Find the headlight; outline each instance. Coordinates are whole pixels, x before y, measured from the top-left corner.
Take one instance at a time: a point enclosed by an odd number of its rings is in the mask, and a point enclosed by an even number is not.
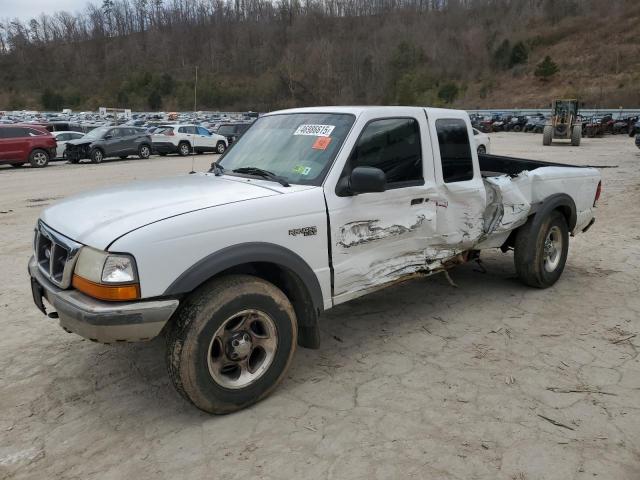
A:
[[[136,281],[135,267],[133,258],[129,256],[117,255],[109,255],[106,260],[103,267],[101,279],[103,283],[113,284],[114,283],[130,283]]]
[[[132,256],[124,254],[113,254],[88,247],[82,247],[74,271],[72,285],[80,291],[95,298],[113,301],[132,300],[140,297],[140,292],[135,261]]]

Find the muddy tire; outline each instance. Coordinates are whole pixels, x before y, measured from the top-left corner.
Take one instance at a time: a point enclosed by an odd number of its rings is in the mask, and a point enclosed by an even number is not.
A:
[[[95,164],[98,164],[102,162],[104,158],[104,153],[101,149],[97,148],[96,148],[91,151],[90,156],[91,162]]]
[[[180,142],[178,146],[178,154],[181,156],[186,156],[190,154],[191,152],[191,146],[186,142]]]
[[[571,137],[571,145],[574,146],[579,146],[581,142],[582,134],[582,127],[580,126],[574,126],[572,130]]]
[[[257,277],[246,275],[229,275],[211,281],[200,287],[188,297],[174,318],[167,335],[166,361],[169,375],[177,391],[185,398],[201,410],[216,414],[224,414],[236,411],[255,403],[269,395],[283,379],[292,360],[297,342],[297,323],[294,309],[285,294],[272,284]]]
[[[34,149],[29,156],[29,162],[33,168],[42,168],[47,166],[49,162],[50,156],[48,152],[44,150],[40,149]]]
[[[514,258],[516,271],[520,280],[527,285],[538,288],[546,288],[552,286],[562,274],[568,254],[569,234],[567,223],[563,214],[555,210],[542,217],[535,215],[530,217],[526,224],[518,229],[516,236]]]
[[[551,145],[552,141],[553,133],[553,127],[551,126],[545,126],[543,130],[543,146],[547,146]]]

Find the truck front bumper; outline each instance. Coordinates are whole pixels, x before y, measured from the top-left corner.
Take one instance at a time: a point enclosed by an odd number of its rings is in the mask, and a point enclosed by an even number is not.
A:
[[[56,313],[49,313],[53,318],[57,317],[62,328],[95,342],[106,343],[144,341],[149,340],[157,336],[180,304],[177,299],[169,299],[127,302],[107,302],[94,299],[74,289],[62,290],[50,282],[38,269],[35,259],[32,257],[29,262],[28,270],[30,275],[33,298],[36,305],[43,313],[47,314],[43,298],[55,309]]]

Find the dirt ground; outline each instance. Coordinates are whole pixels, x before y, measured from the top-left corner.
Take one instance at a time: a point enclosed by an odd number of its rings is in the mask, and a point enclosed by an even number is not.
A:
[[[67,333],[33,307],[26,270],[35,222],[42,208],[67,195],[107,184],[189,172],[192,160],[174,157],[109,162],[99,165],[55,165],[43,170],[0,168],[0,478],[157,479],[318,479],[446,479],[569,480],[577,479],[636,480],[640,479],[640,366],[638,358],[640,323],[640,152],[626,136],[584,140],[579,148],[563,145],[542,148],[540,135],[510,133],[493,135],[493,152],[578,164],[618,166],[602,170],[604,188],[593,229],[571,241],[569,258],[563,277],[551,290],[526,288],[515,279],[512,254],[490,253],[483,255],[485,271],[473,263],[450,272],[458,287],[454,288],[440,275],[399,285],[336,308],[323,316],[321,350],[298,350],[287,379],[266,401],[239,413],[221,417],[206,415],[184,402],[173,389],[165,372],[162,338],[146,344],[104,346]],[[195,168],[204,169],[214,157],[198,155]]]

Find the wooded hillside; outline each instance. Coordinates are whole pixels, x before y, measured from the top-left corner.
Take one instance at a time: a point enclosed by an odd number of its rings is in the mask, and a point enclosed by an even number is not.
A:
[[[640,107],[640,1],[634,0],[257,0],[105,0],[99,4],[89,4],[84,13],[76,16],[61,12],[24,23],[10,19],[0,22],[0,108],[89,109],[105,106],[158,110],[193,110],[195,69],[198,65],[198,109],[266,110],[301,105],[338,104],[396,104],[451,105],[461,107],[543,107],[555,96],[577,96],[589,106],[610,107]]]

